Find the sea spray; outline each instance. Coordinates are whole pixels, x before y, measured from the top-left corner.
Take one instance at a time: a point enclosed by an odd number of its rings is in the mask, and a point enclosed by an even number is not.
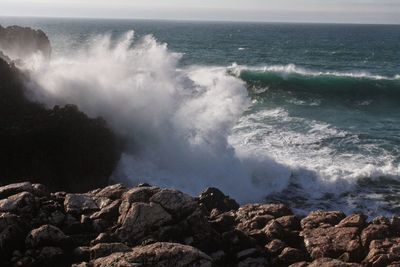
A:
[[[225,68],[199,67],[190,67],[180,70],[176,68],[182,55],[168,51],[167,44],[160,44],[150,35],[134,41],[134,34],[131,30],[114,43],[110,35],[93,37],[83,48],[71,52],[68,57],[55,57],[48,63],[36,61],[30,68],[37,86],[32,86],[32,94],[35,99],[50,105],[72,103],[91,116],[102,116],[116,132],[129,140],[127,147],[114,176],[132,184],[147,182],[154,185],[178,188],[194,195],[209,186],[215,186],[243,202],[260,201],[269,193],[282,190],[287,184],[290,173],[288,168],[273,161],[265,154],[255,156],[250,154],[238,157],[235,150],[228,142],[228,137],[232,128],[251,103],[244,82],[226,73]]]

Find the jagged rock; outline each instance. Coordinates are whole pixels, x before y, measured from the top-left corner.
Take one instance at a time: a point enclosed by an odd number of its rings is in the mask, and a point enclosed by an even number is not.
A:
[[[118,216],[119,207],[121,202],[120,200],[116,200],[114,201],[99,211],[94,213],[90,216],[90,219],[94,220],[98,219],[111,220],[116,220],[116,219]]]
[[[233,230],[233,229],[235,225],[235,214],[232,212],[227,212],[214,216],[212,216],[210,222],[211,226],[217,231],[221,233]]]
[[[193,266],[202,267],[212,267],[212,260],[209,256],[198,250],[192,247],[174,243],[154,243],[154,244],[142,247],[134,247],[131,252],[121,253],[115,253],[103,258],[97,259],[91,262],[93,267],[124,266],[124,267],[137,266],[152,266],[156,267],[161,266],[189,267]]]
[[[49,195],[48,190],[44,185],[38,184],[33,184],[29,182],[22,182],[20,183],[15,183],[0,187],[0,200],[19,193],[26,192],[32,193],[33,195],[41,197]]]
[[[286,229],[295,230],[300,230],[301,228],[300,221],[298,217],[294,215],[287,215],[289,216],[284,216],[276,219],[276,221]]]
[[[380,240],[375,240],[370,243],[369,248],[369,252],[363,262],[366,266],[387,266],[392,263],[396,261],[400,261],[400,236],[399,238],[395,238]]]
[[[130,208],[132,203],[140,202],[147,203],[148,203],[150,198],[161,189],[154,187],[137,187],[129,190],[122,195],[122,202],[119,209],[120,217],[119,221],[124,220],[124,219]]]
[[[197,204],[194,199],[190,196],[176,190],[170,189],[164,189],[154,194],[150,199],[150,202],[156,203],[160,205],[168,212],[173,215],[175,215],[180,218],[185,215],[192,213],[196,208]]]
[[[278,262],[283,265],[287,266],[294,263],[303,261],[307,259],[306,253],[298,249],[294,248],[286,247],[280,254],[278,257]]]
[[[274,217],[275,218],[283,217],[284,216],[293,215],[292,211],[285,205],[283,204],[248,204],[250,205],[245,205],[240,207],[237,212],[237,219],[241,221],[247,221],[252,219],[257,216],[262,216],[269,215]]]
[[[316,259],[326,257],[337,258],[343,254],[343,253],[348,252],[350,256],[351,260],[360,260],[362,257],[362,247],[359,238],[359,229],[355,227],[338,227],[324,226],[326,227],[312,228],[307,228],[302,231],[301,234],[304,238],[304,242],[307,249],[310,254],[311,258]]]
[[[69,238],[58,228],[54,226],[50,225],[44,225],[40,227],[31,231],[26,238],[25,242],[28,247],[37,248],[35,247],[52,246],[64,246],[68,245]]]
[[[95,193],[96,197],[105,197],[114,200],[120,199],[123,193],[124,194],[127,190],[128,189],[121,184],[114,184],[116,185],[111,185],[104,188]]]
[[[280,254],[282,251],[286,246],[286,244],[282,241],[278,239],[274,239],[265,246],[266,250],[271,254]]]
[[[121,252],[127,252],[131,250],[131,248],[121,243],[101,243],[94,246],[89,249],[90,253],[90,258],[92,259],[96,259],[98,258],[107,256],[114,253]]]
[[[366,224],[366,222],[367,216],[366,216],[362,214],[354,214],[348,216],[342,220],[340,222],[337,226],[338,227],[356,227],[361,228],[365,226]]]
[[[328,224],[332,226],[336,225],[337,224],[346,217],[344,213],[342,212],[335,211],[331,212],[315,211],[316,212],[311,212],[308,216],[301,220],[301,225],[303,229],[306,228],[316,228],[324,224]]]
[[[64,205],[65,210],[67,213],[80,214],[91,212],[99,210],[99,208],[96,204],[93,198],[84,194],[67,194],[65,198]]]
[[[15,195],[13,195],[5,199],[1,200],[0,201],[0,212],[13,212],[22,211],[30,212],[33,208],[35,204],[35,199],[33,195],[31,193],[27,192],[22,192]]]
[[[390,236],[389,235],[390,233],[388,225],[380,224],[371,224],[361,232],[361,241],[364,247],[368,247],[371,241],[375,239],[383,239]]]
[[[50,42],[48,38],[44,32],[40,30],[36,30],[26,27],[12,26],[4,28],[0,24],[0,48],[6,55],[14,60],[19,59],[23,59],[33,55],[34,54],[40,52],[45,58],[49,59],[51,55],[51,47]]]
[[[139,202],[140,203],[133,203],[130,208],[126,214],[120,216],[119,221],[121,226],[118,230],[118,235],[120,240],[124,241],[134,242],[145,236],[147,232],[156,227],[159,227],[171,221],[172,219],[171,215],[162,208],[159,204],[153,203],[148,204]]]
[[[207,188],[199,197],[199,202],[207,208],[210,213],[212,209],[216,209],[220,212],[227,212],[232,210],[236,210],[239,208],[239,204],[234,200],[222,193],[219,189],[215,188]]]

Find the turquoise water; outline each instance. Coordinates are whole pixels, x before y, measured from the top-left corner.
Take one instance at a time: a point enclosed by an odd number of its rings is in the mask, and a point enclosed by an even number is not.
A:
[[[286,183],[273,182],[270,186],[276,186],[276,190],[265,190],[267,199],[288,202],[301,212],[316,208],[329,209],[338,208],[351,211],[362,211],[371,215],[385,213],[400,213],[400,26],[390,25],[277,24],[243,23],[104,20],[0,18],[0,25],[18,24],[42,29],[48,34],[53,46],[53,57],[68,57],[71,51],[78,50],[95,36],[110,34],[112,39],[116,40],[127,31],[134,30],[136,40],[150,33],[160,43],[166,43],[170,52],[179,53],[182,57],[176,67],[181,70],[199,67],[220,70],[244,83],[251,103],[237,120],[227,139],[239,155],[250,155],[254,158],[266,156],[290,172]],[[273,174],[280,167],[274,166]]]

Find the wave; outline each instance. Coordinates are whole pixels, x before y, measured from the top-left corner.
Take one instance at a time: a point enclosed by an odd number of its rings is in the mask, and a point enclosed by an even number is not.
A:
[[[118,40],[113,40],[110,35],[94,37],[80,48],[69,52],[67,57],[58,56],[48,63],[33,61],[30,70],[37,85],[31,89],[36,100],[50,105],[72,103],[91,116],[102,116],[116,132],[128,139],[128,145],[114,174],[115,178],[133,184],[144,182],[165,187],[173,187],[195,195],[210,186],[218,187],[242,202],[259,201],[269,192],[283,189],[290,174],[288,168],[277,163],[266,156],[262,159],[254,157],[239,157],[234,149],[228,142],[228,137],[232,128],[251,103],[245,84],[239,79],[227,74],[225,69],[203,67],[177,68],[181,55],[169,51],[167,45],[158,43],[152,35],[136,40],[132,30]]]
[[[259,68],[234,65],[228,67],[228,72],[248,83],[247,84],[254,94],[266,93],[269,90],[279,90],[290,91],[298,93],[308,93],[325,95],[329,96],[334,94],[338,97],[343,96],[366,97],[381,96],[385,97],[400,96],[400,74],[393,77],[374,75],[364,72],[321,72],[313,71],[298,67],[293,64],[283,65],[267,66]]]

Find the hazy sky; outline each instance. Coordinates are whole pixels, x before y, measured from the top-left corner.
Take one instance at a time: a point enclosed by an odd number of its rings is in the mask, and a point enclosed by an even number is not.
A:
[[[172,19],[215,20],[254,21],[316,22],[343,22],[366,23],[400,23],[400,0],[0,0],[0,15],[13,16],[89,17],[118,18]]]

